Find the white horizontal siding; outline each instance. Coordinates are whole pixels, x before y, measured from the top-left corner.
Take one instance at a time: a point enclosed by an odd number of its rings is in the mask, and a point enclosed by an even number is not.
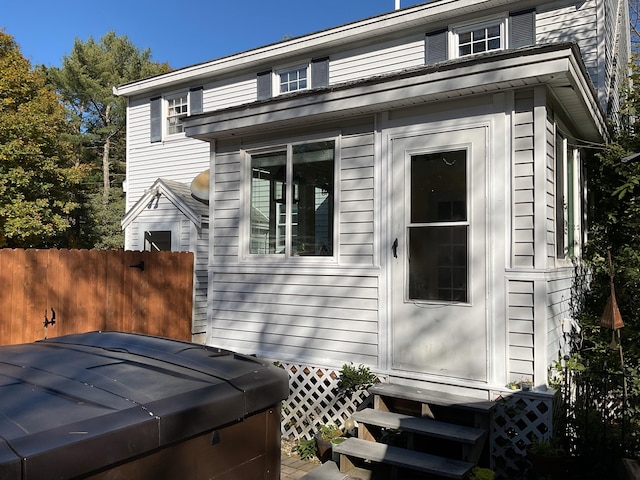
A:
[[[239,151],[230,153],[216,153],[214,173],[213,222],[212,238],[214,259],[216,263],[223,262],[237,262],[239,257],[240,217],[240,174],[241,164]]]
[[[210,290],[211,320],[208,344],[276,358],[315,359],[338,364],[349,361],[376,365],[378,350],[377,318],[378,304],[378,277],[329,275],[316,275],[259,273],[217,272]]]
[[[336,84],[388,73],[413,67],[424,65],[425,51],[424,36],[420,35],[366,46],[332,55],[330,59],[330,84]]]
[[[513,126],[513,140],[514,150],[512,174],[513,192],[513,214],[512,265],[516,268],[533,268],[534,264],[534,133],[533,106],[533,91],[528,91],[516,92]]]
[[[196,175],[209,167],[209,143],[201,141],[178,136],[162,142],[150,143],[150,125],[149,98],[142,98],[130,101],[128,122],[127,149],[127,211],[135,204],[156,179],[161,177],[186,183],[190,183]]]
[[[257,78],[256,74],[250,74],[215,82],[205,85],[203,93],[203,109],[205,112],[217,110],[253,102],[257,100]]]
[[[556,236],[556,218],[558,214],[562,215],[562,212],[556,212],[556,188],[563,188],[560,186],[556,186],[556,143],[555,128],[553,119],[547,116],[546,125],[546,153],[545,157],[546,165],[545,191],[546,207],[546,228],[547,250],[547,257],[548,265],[552,266],[555,265],[556,255],[556,245],[557,241]]]
[[[518,381],[525,377],[533,378],[534,368],[534,281],[510,280],[508,286],[508,381]]]
[[[546,361],[550,364],[568,352],[570,345],[563,341],[562,320],[571,318],[570,300],[572,295],[573,272],[573,268],[566,268],[561,271],[559,276],[551,280],[547,284],[547,343],[546,347],[547,357]]]
[[[589,0],[564,6],[559,8],[555,5],[551,5],[549,10],[538,9],[536,16],[536,43],[564,42],[571,41],[576,42],[579,46],[589,74],[594,84],[599,90],[604,87],[603,80],[599,78],[598,65],[598,26],[597,8],[595,0]]]
[[[372,265],[374,252],[374,138],[372,133],[357,133],[352,135],[345,133],[341,140],[341,153],[339,226],[340,264],[351,264]]]
[[[199,230],[194,224],[191,229],[196,238],[195,243],[194,274],[194,302],[193,307],[192,330],[193,334],[199,334],[206,333],[207,319],[207,301],[208,279],[208,255],[209,249],[208,245],[209,235],[209,224],[203,222],[202,226]]]

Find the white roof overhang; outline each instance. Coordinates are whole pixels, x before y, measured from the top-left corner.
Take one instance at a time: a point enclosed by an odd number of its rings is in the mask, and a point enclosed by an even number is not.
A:
[[[237,135],[262,133],[294,126],[335,120],[428,103],[544,84],[581,139],[598,142],[608,138],[605,118],[576,46],[568,43],[536,46],[461,59],[333,86],[321,89],[305,91],[186,118],[184,122],[187,136],[207,141]]]
[[[192,197],[189,191],[189,185],[180,183],[169,179],[158,178],[153,184],[140,198],[124,216],[121,221],[121,226],[123,230],[129,225],[144,211],[153,208],[161,196],[165,196],[176,208],[180,212],[199,228],[202,227],[203,220],[208,219],[208,207]]]

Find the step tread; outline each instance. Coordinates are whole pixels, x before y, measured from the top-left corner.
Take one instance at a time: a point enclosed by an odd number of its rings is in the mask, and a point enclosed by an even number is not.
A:
[[[485,436],[486,432],[481,429],[437,421],[429,418],[422,418],[404,414],[380,411],[368,408],[361,411],[355,412],[352,416],[353,419],[361,423],[426,435],[431,437],[455,441],[467,444],[474,444],[478,442]]]
[[[383,444],[351,437],[334,448],[335,452],[374,462],[394,465],[450,478],[461,479],[473,468],[474,464],[467,462],[442,457]]]
[[[487,400],[441,392],[431,391],[426,389],[394,384],[380,383],[369,388],[369,393],[373,395],[392,397],[424,403],[450,407],[454,407],[479,413],[491,413],[496,407],[495,403]]]

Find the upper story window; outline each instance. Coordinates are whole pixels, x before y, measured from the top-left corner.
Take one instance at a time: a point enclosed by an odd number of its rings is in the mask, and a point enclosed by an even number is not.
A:
[[[279,84],[279,93],[285,93],[304,89],[308,88],[308,66],[303,66],[278,72]]]
[[[203,87],[194,87],[186,91],[165,96],[159,96],[151,98],[149,102],[149,108],[150,116],[149,120],[150,130],[150,143],[160,142],[166,137],[184,133],[184,129],[183,118],[188,115],[193,115],[202,113],[203,109]]]
[[[506,45],[504,31],[504,21],[497,21],[497,22],[480,25],[469,26],[460,28],[454,30],[454,41],[457,48],[456,56],[461,57],[491,51],[504,49]]]
[[[330,140],[290,145],[264,153],[252,154],[250,158],[251,174],[249,211],[250,223],[249,254],[276,255],[286,258],[304,256],[334,256],[334,199],[335,177],[335,142]]]
[[[188,94],[185,92],[184,94],[168,97],[166,101],[167,112],[166,119],[166,127],[167,135],[171,135],[184,132],[184,126],[182,120],[182,118],[188,114]]]
[[[518,48],[536,44],[536,10],[523,11],[506,13],[500,17],[487,18],[479,22],[453,25],[437,30],[427,32],[425,38],[425,64],[430,65],[448,60],[487,52]]]
[[[502,24],[498,24],[474,29],[467,31],[461,31],[457,32],[458,48],[458,57],[490,51],[502,49],[503,45]]]

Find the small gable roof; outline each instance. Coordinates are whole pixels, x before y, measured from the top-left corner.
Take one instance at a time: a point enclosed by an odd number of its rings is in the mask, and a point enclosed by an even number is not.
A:
[[[202,227],[203,219],[208,219],[209,214],[208,205],[194,198],[191,193],[190,185],[176,181],[164,178],[158,178],[152,185],[126,214],[121,221],[121,225],[123,229],[130,225],[143,211],[147,209],[158,195],[164,196],[168,200],[184,215],[198,227]]]

